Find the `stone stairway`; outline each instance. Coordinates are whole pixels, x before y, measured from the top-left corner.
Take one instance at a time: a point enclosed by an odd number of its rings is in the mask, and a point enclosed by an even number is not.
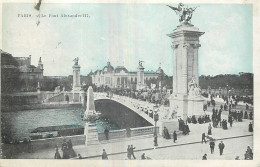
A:
[[[56,94],[43,100],[44,103],[51,102],[56,102],[65,101],[64,98],[64,93],[62,92],[60,92]]]
[[[98,134],[97,129],[95,125],[89,125],[88,130],[87,141],[87,145],[93,145],[100,144],[98,138]]]

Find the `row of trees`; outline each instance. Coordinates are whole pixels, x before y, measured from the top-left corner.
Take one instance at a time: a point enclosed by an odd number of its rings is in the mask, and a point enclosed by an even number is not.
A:
[[[233,75],[229,74],[223,75],[209,76],[201,75],[199,78],[199,84],[202,90],[203,89],[207,89],[209,86],[211,89],[215,89],[224,88],[228,87],[236,89],[253,89],[253,74],[251,73],[243,73],[245,74],[237,75]]]

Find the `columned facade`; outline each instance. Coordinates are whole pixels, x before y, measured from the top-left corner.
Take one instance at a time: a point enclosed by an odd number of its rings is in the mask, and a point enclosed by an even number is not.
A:
[[[111,62],[107,62],[107,65],[101,70],[97,70],[91,75],[92,79],[92,83],[96,85],[97,86],[106,86],[112,88],[130,88],[130,89],[134,87],[144,88],[151,85],[146,85],[146,83],[151,79],[157,79],[162,72],[164,76],[165,75],[162,69],[160,68],[156,71],[144,71],[144,67],[139,65],[137,69],[137,71],[128,71],[125,67],[121,66],[117,66],[115,69],[110,63]]]

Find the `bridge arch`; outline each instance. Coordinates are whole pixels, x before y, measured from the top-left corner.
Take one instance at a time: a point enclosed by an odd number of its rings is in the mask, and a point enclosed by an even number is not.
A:
[[[99,99],[94,100],[96,112],[97,111],[101,112],[101,116],[102,116],[115,123],[122,129],[132,128],[141,127],[151,126],[154,124],[152,124],[133,110],[126,105],[123,104],[115,100],[107,98],[99,98]]]

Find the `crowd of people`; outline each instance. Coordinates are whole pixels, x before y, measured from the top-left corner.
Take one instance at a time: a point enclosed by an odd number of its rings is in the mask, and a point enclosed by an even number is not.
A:
[[[212,110],[212,117],[213,127],[215,128],[219,127],[218,126],[221,121],[221,115],[222,111],[220,108],[219,110],[214,108]]]
[[[63,153],[62,156],[60,155],[59,150],[57,145],[56,147],[56,151],[54,157],[54,159],[66,159],[73,158],[77,156],[73,148],[73,146],[70,138],[68,141],[65,139],[64,138],[62,145],[61,144],[61,149]]]
[[[252,149],[248,146],[246,151],[244,155],[245,156],[245,160],[252,160],[253,158],[253,153]]]
[[[183,119],[182,121],[181,117],[179,120],[178,118],[179,126],[179,130],[182,131],[184,135],[188,134],[189,135],[190,130],[188,125],[186,121],[186,124]]]
[[[187,123],[191,123],[195,124],[199,123],[200,124],[207,123],[211,121],[209,115],[201,116],[197,117],[199,118],[197,120],[196,118],[194,115],[192,116],[187,117]]]

